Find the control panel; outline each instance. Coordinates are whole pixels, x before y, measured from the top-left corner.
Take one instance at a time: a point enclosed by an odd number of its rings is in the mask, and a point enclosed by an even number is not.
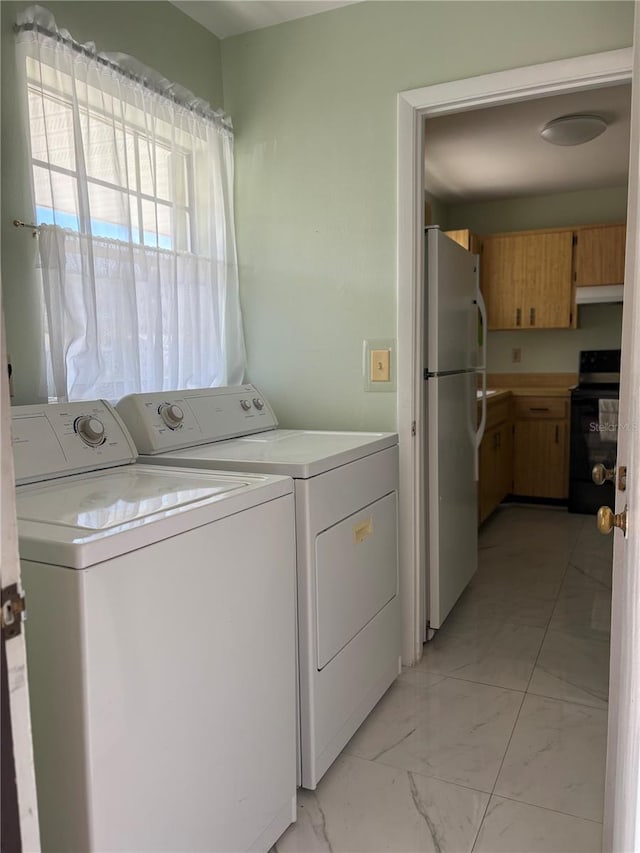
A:
[[[20,406],[12,408],[12,438],[17,484],[39,481],[70,474],[96,470],[134,462],[137,455],[134,443],[118,414],[108,402],[101,400],[82,402]]]
[[[276,417],[268,402],[254,385],[247,385],[127,395],[117,404],[116,408],[130,432],[140,454],[152,454],[170,451],[274,429],[278,426]]]

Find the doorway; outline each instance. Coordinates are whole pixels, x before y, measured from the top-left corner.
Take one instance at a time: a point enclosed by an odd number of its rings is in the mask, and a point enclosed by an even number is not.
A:
[[[423,153],[424,149],[424,119],[468,110],[628,82],[631,77],[632,49],[623,49],[446,83],[400,93],[398,98],[398,428],[400,439],[400,491],[404,509],[400,525],[400,542],[403,595],[403,660],[408,666],[419,659],[422,650],[423,600],[424,534],[420,529],[420,520],[423,516],[421,474],[423,467],[421,436],[425,427],[422,421],[423,378],[419,344],[421,320],[423,312],[422,295],[423,265],[422,228],[424,209]]]

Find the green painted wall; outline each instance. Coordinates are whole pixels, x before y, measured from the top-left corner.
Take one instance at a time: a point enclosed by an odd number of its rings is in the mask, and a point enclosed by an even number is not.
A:
[[[31,3],[0,2],[1,20],[2,151],[1,155],[2,283],[8,348],[14,368],[14,403],[30,403],[42,398],[44,392],[41,343],[40,299],[35,269],[36,257],[36,242],[27,231],[18,231],[10,224],[15,217],[30,221],[33,216],[25,196],[25,188],[29,183],[29,165],[24,157],[25,147],[15,88],[15,57],[13,28],[18,10]],[[128,53],[161,72],[164,76],[185,86],[217,108],[223,105],[220,40],[166,2],[108,2],[94,0],[90,2],[43,2],[53,14],[59,27],[65,27],[78,41],[94,40],[99,50]]]
[[[484,234],[522,230],[625,221],[626,217],[627,197],[627,186],[553,194],[549,195],[452,205],[447,208],[448,228],[469,228],[479,234]]]
[[[530,331],[490,332],[488,338],[487,359],[489,372],[564,372],[577,371],[578,356],[580,349],[619,348],[621,339],[622,305],[603,304],[578,307],[578,329],[567,331]],[[627,187],[612,188],[453,206],[448,207],[448,221],[452,228],[469,227],[479,235],[507,231],[624,221],[626,217]],[[512,361],[512,348],[520,348],[522,360],[515,365]]]
[[[242,300],[249,353],[249,377],[262,386],[286,425],[346,428],[395,428],[395,394],[364,392],[362,374],[362,340],[368,337],[394,338],[396,333],[396,95],[400,90],[556,59],[628,46],[632,43],[633,5],[628,2],[365,2],[222,41],[225,108],[232,116],[236,130],[236,205]]]
[[[578,372],[579,351],[583,349],[611,349],[620,347],[622,323],[622,306],[618,304],[599,304],[578,306],[578,328],[574,330],[553,331],[546,330],[490,332],[487,341],[487,366],[490,373],[541,372],[545,373],[562,372]],[[521,349],[521,363],[513,364],[511,360],[513,347]]]

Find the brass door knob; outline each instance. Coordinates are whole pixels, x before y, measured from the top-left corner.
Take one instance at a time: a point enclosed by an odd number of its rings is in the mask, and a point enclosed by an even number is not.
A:
[[[607,506],[603,506],[598,510],[597,517],[597,527],[599,532],[604,535],[611,533],[614,528],[620,528],[626,535],[627,525],[627,506],[621,513],[616,514]]]
[[[592,479],[595,484],[599,486],[603,484],[606,481],[614,481],[616,472],[615,469],[608,469],[601,463],[596,463],[592,469]]]

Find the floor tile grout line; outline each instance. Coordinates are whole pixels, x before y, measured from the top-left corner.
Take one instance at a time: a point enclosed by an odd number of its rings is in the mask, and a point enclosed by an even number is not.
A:
[[[539,649],[519,708],[497,773],[494,782],[491,793],[474,839],[471,849],[471,853],[474,853],[491,801],[494,796],[500,796],[495,793],[498,780],[502,771],[507,754],[517,726],[520,719],[521,714],[526,698],[529,694],[528,690],[543,646],[551,623],[568,569],[570,560],[573,555],[580,534],[584,526],[584,522],[574,541],[573,546],[568,556],[563,575],[554,602],[554,606],[547,622]]]
[[[483,826],[490,803],[495,794],[495,789],[503,767],[505,759],[515,732],[526,696],[524,692],[516,715],[499,767],[495,777],[494,781],[481,821],[479,822],[477,831],[471,849],[471,853],[474,853],[479,836]]]
[[[579,820],[583,820],[597,825],[602,826],[603,821],[585,817],[585,816],[562,811],[558,809],[549,808],[548,806],[544,806],[526,801],[517,799],[512,796],[508,796],[499,794],[492,794],[491,797],[495,796],[514,803],[545,811]]]
[[[377,759],[367,758],[353,753],[343,752],[342,754],[346,755],[351,758],[366,762],[375,765],[398,771],[400,773],[411,773],[418,776],[423,779],[434,780],[443,784],[456,787],[479,794],[491,796],[490,792],[485,789],[476,787],[456,781],[453,781],[434,774],[428,774],[423,771],[413,769],[409,769],[393,764],[386,763]]]
[[[565,567],[554,602],[554,605],[544,630],[543,638],[525,689],[525,694],[529,696],[529,690],[533,676],[550,629],[550,625],[553,619],[565,580],[581,534],[586,524],[584,520],[575,538],[569,553]]]
[[[439,679],[430,684],[415,685],[427,688],[433,687],[447,679],[508,691],[521,694],[534,696],[552,701],[562,702],[596,710],[608,710],[597,705],[574,699],[568,699],[537,692],[529,690],[529,688],[516,688],[485,681],[475,680],[449,674],[433,673]],[[411,680],[404,680],[404,684],[412,684]],[[421,670],[424,672],[431,672],[433,671]],[[606,703],[605,700],[599,700]]]

